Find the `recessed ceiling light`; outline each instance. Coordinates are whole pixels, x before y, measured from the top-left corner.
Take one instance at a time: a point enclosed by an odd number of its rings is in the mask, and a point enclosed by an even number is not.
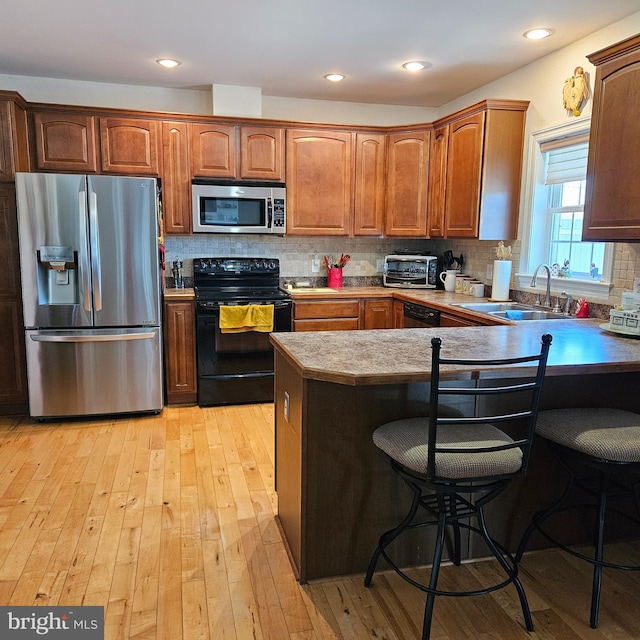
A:
[[[166,68],[174,68],[180,65],[181,63],[180,61],[172,59],[162,58],[164,59],[160,59],[156,60],[157,63],[162,66]]]
[[[409,61],[402,65],[405,69],[409,71],[414,72],[420,71],[431,66],[431,63],[424,61]]]
[[[527,31],[523,34],[525,38],[536,40],[545,38],[550,36],[553,32],[553,30],[548,28],[536,28]]]
[[[346,78],[343,74],[336,73],[325,74],[324,77],[325,79],[332,82],[339,82]]]

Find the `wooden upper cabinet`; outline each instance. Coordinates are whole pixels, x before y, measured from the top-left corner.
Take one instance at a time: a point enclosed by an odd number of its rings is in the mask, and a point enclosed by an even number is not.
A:
[[[203,124],[195,123],[190,125],[191,167],[193,177],[200,177],[237,178],[236,158],[236,129],[235,125],[211,124]]]
[[[163,158],[162,189],[162,194],[164,229],[167,234],[189,234],[191,230],[191,179],[189,149],[189,140],[188,123],[165,121],[162,125],[162,154]]]
[[[447,158],[445,217],[445,236],[475,238],[478,233],[479,199],[480,193],[485,114],[483,112],[469,116],[450,125]]]
[[[583,239],[599,241],[640,241],[640,117],[640,34],[588,56],[589,61],[596,66],[590,136],[584,214]]]
[[[240,126],[240,167],[239,178],[244,179],[258,179],[284,181],[285,175],[284,152],[284,130],[277,128]]]
[[[102,168],[102,172],[146,176],[160,176],[160,158],[161,122],[154,120],[112,117],[102,117],[100,121]]]
[[[35,112],[34,116],[35,160],[37,169],[44,171],[72,171],[80,173],[94,173],[98,171],[97,145],[97,127],[96,118],[90,115],[71,113],[61,113]]]
[[[321,130],[317,131],[292,129],[287,131],[286,143],[287,163],[286,175],[287,193],[287,234],[296,235],[350,235],[351,229],[353,167],[353,137],[351,132]]]
[[[387,168],[387,188],[385,234],[389,236],[426,237],[427,229],[427,195],[429,171],[430,131],[423,132],[401,133],[388,135]]]
[[[431,139],[430,164],[430,170],[428,200],[428,237],[433,238],[444,237],[445,201],[449,136],[449,124],[434,129]]]
[[[16,98],[11,98],[11,92],[3,92],[8,95],[6,100],[0,95],[0,182],[13,182],[15,172],[29,172],[28,135],[27,116],[25,106]]]
[[[435,124],[430,194],[429,233],[431,237],[470,238],[485,240],[516,239],[523,154],[525,118],[528,101],[494,100],[480,103]]]
[[[354,205],[354,220],[353,231],[354,235],[380,236],[383,232],[385,204],[385,189],[386,135],[382,134],[375,134],[357,133],[355,139],[355,182]]]

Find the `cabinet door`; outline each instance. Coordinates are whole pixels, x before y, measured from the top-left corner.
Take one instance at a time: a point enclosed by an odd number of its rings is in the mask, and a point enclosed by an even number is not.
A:
[[[15,191],[13,185],[0,185],[0,253],[3,257],[3,267],[0,271],[0,369],[3,373],[0,388],[0,415],[28,413],[28,403],[22,307]]]
[[[390,329],[394,327],[394,308],[392,299],[364,299],[364,316],[363,329]]]
[[[428,237],[433,238],[439,238],[444,236],[445,203],[448,149],[449,139],[449,125],[445,125],[434,130],[431,140],[428,209]]]
[[[164,229],[167,234],[187,234],[191,232],[191,176],[189,162],[189,152],[188,125],[183,122],[163,122],[162,129],[163,157],[162,192]]]
[[[122,118],[108,117],[100,119],[102,170],[107,173],[112,173],[147,176],[158,176],[160,172],[159,164],[160,122],[153,120],[140,120],[132,118]]]
[[[387,205],[385,227],[385,234],[389,236],[426,237],[427,225],[427,195],[429,163],[430,132],[393,134],[388,137],[387,188]]]
[[[478,236],[478,229],[484,129],[485,113],[481,112],[466,117],[450,124],[447,164],[445,216],[445,237],[455,237],[474,238]]]
[[[380,236],[383,232],[385,185],[385,162],[386,136],[382,134],[373,134],[357,133],[355,141],[355,187],[354,220],[354,235]]]
[[[79,173],[94,173],[98,171],[97,150],[97,132],[96,117],[88,115],[69,113],[54,113],[36,112],[34,116],[34,125],[36,160],[36,166],[38,170],[51,171],[73,171]]]
[[[28,133],[26,113],[25,108],[14,100],[0,100],[0,182],[13,182],[15,171],[25,172],[29,171],[28,150]]]
[[[236,127],[232,125],[196,124],[190,124],[191,163],[192,175],[196,177],[209,177],[232,178],[237,178]]]
[[[260,127],[244,127],[240,128],[240,179],[259,179],[283,181],[285,177],[284,160],[284,129]]]
[[[352,136],[351,132],[329,131],[288,130],[286,143],[287,163],[287,235],[350,235],[351,225],[353,168],[352,159]]]
[[[393,307],[394,321],[393,328],[400,329],[404,328],[404,302],[399,300],[393,300]]]
[[[640,112],[640,35],[589,56],[589,60],[597,65],[587,171],[587,180],[584,215],[583,239],[601,241],[640,240],[640,181],[638,177],[640,173],[640,120],[638,116]]]
[[[197,384],[195,334],[195,310],[193,301],[165,301],[164,309],[165,313],[164,330],[165,346],[166,391],[168,404],[183,403],[195,403],[197,396]]]

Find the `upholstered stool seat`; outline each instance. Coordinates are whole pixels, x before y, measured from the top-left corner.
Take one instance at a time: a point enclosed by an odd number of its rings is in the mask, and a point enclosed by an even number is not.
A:
[[[459,479],[470,477],[485,477],[516,473],[522,465],[522,452],[519,448],[485,451],[478,454],[477,447],[488,448],[513,443],[513,439],[492,425],[452,425],[439,433],[438,444],[463,448],[474,449],[469,454],[437,452],[435,457],[436,473],[444,478]],[[417,417],[388,423],[376,429],[373,435],[374,444],[391,458],[407,468],[421,474],[426,474],[427,470],[428,444],[425,440],[425,418]]]
[[[612,462],[640,462],[640,415],[623,410],[607,408],[574,408],[566,409],[539,411],[536,429],[537,434],[560,445],[596,458]]]
[[[535,514],[520,543],[515,560],[520,561],[532,533],[537,530],[551,543],[574,556],[591,563],[594,567],[592,585],[590,624],[595,629],[598,623],[603,568],[640,570],[639,566],[611,563],[604,560],[605,519],[609,501],[630,496],[637,512],[640,504],[640,494],[637,483],[628,483],[629,474],[640,474],[640,414],[614,408],[569,408],[541,411],[538,415],[536,434],[547,441],[552,452],[568,474],[568,481],[561,496],[548,508]],[[593,538],[593,554],[584,553],[566,545],[549,532],[552,516],[560,512],[594,510],[596,515]],[[640,515],[628,509],[625,513],[616,507],[617,512],[640,526]]]

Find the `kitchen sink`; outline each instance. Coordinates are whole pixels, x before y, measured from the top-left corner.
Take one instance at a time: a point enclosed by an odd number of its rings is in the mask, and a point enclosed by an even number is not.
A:
[[[487,314],[493,316],[515,321],[538,320],[563,319],[567,319],[569,316],[536,306],[513,302],[479,302],[477,303],[463,303],[455,306],[473,311]]]
[[[490,315],[516,321],[535,320],[565,319],[569,316],[551,311],[539,310],[521,310],[514,309],[510,310],[489,312]]]

